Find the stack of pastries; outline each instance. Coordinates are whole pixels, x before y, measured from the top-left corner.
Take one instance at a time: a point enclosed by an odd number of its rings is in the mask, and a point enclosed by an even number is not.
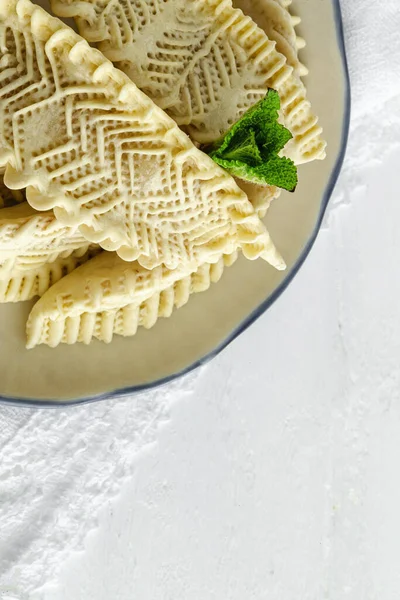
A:
[[[248,260],[265,259],[273,268],[284,269],[286,264],[268,233],[268,207],[281,191],[277,185],[234,177],[205,151],[273,89],[280,98],[279,121],[292,135],[280,154],[296,165],[326,157],[321,128],[309,102],[303,78],[308,73],[297,53],[305,44],[295,31],[300,20],[290,13],[290,0],[53,0],[51,8],[56,17],[74,18],[78,33],[29,0],[0,0],[0,303],[36,299],[27,322],[27,347],[99,340],[110,343],[114,334],[132,336],[140,325],[149,328],[187,302],[192,294],[207,290],[242,253]]]

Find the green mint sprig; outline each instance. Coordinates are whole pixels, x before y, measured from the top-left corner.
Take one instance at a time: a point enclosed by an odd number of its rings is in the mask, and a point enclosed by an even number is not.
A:
[[[278,112],[280,108],[280,100],[279,95],[274,89],[269,89],[265,97],[252,107],[218,140],[202,148],[215,162],[234,176],[244,180],[263,185],[272,185],[290,191],[294,191],[298,182],[297,169],[293,161],[285,157],[279,156],[280,152],[292,137],[290,131],[278,122]]]

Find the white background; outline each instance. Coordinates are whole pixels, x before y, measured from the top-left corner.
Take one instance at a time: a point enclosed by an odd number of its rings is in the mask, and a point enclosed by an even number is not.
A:
[[[1,409],[0,524],[0,598],[30,600],[280,600],[398,600],[400,596],[400,195],[399,190],[400,140],[399,12],[398,0],[384,2],[377,15],[375,0],[342,0],[353,89],[353,117],[349,152],[322,231],[305,265],[283,296],[264,316],[200,373],[176,385],[131,402],[106,403],[59,412]]]

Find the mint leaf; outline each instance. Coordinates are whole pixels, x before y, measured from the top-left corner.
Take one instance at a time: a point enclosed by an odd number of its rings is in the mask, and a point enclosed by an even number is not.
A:
[[[249,129],[240,131],[230,139],[223,152],[225,160],[240,161],[245,163],[256,165],[263,161],[261,153],[257,145],[254,129]]]
[[[247,181],[262,185],[272,185],[290,191],[294,191],[297,184],[297,171],[292,161],[288,158],[276,156],[261,164],[254,166],[242,162],[223,159],[214,156],[213,160],[223,168],[236,177]]]
[[[214,161],[233,175],[244,180],[265,185],[273,185],[289,191],[294,191],[297,184],[297,169],[292,160],[285,157],[280,157],[279,153],[292,137],[290,131],[278,122],[278,112],[280,108],[280,99],[278,93],[270,88],[264,98],[252,107],[217,141],[202,148]]]

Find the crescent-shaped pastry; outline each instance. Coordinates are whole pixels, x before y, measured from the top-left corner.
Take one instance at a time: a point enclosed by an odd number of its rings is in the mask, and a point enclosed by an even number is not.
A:
[[[0,5],[0,164],[6,165],[4,181],[12,189],[26,188],[27,201],[38,210],[54,209],[54,214],[63,225],[79,228],[85,239],[110,251],[114,250],[125,260],[138,260],[141,265],[150,269],[163,265],[171,269],[184,266],[193,272],[200,264],[216,262],[223,253],[230,254],[240,248],[248,259],[262,257],[281,269],[284,264],[247,197],[228,174],[197,148],[172,120],[101,54],[67,26],[27,0],[10,0]]]

